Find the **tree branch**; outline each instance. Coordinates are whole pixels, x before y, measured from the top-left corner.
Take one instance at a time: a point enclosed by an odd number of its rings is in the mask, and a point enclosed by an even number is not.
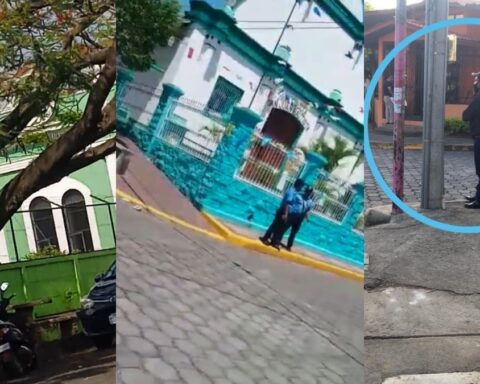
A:
[[[66,165],[63,170],[53,177],[50,184],[60,181],[64,177],[100,160],[111,154],[115,152],[116,146],[116,140],[117,139],[113,138],[100,145],[89,149],[73,157]]]
[[[75,26],[69,30],[65,38],[64,49],[70,48],[73,42],[74,38],[80,34],[84,31],[100,17],[103,13],[107,12],[110,8],[110,6],[106,5],[101,7],[98,11],[93,14],[85,16],[79,19]]]
[[[4,148],[12,141],[27,127],[30,122],[42,112],[52,100],[41,100],[36,92],[27,99],[21,100],[20,101],[15,109],[0,122],[0,150]],[[87,55],[84,59],[75,66],[75,69],[80,70],[93,65],[100,65],[105,64],[108,56],[112,48],[106,48]],[[59,80],[53,80],[52,83],[53,83]]]
[[[63,178],[66,165],[80,152],[114,127],[114,114],[115,102],[113,101],[103,108],[106,100],[114,84],[116,75],[115,56],[115,48],[111,47],[109,51],[106,62],[99,76],[90,93],[82,118],[68,131],[34,160],[31,164],[11,180],[3,189],[0,194],[0,229],[4,226],[10,218],[20,207],[24,200],[37,191],[51,184],[55,177]]]

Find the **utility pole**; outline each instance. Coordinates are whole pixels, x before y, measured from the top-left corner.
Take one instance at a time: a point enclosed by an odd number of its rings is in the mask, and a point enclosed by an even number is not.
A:
[[[405,117],[405,89],[406,67],[406,48],[396,55],[394,63],[394,129],[393,133],[394,141],[394,157],[393,184],[394,192],[402,201],[404,198],[404,139]],[[407,9],[406,0],[397,0],[395,16],[395,45],[398,45],[401,41],[405,39],[407,30]],[[392,209],[392,214],[396,215],[403,212],[394,203]]]
[[[292,8],[283,27],[279,37],[277,40],[275,47],[273,49],[272,53],[276,54],[275,53],[280,44],[285,32],[289,27],[290,25],[290,21],[293,15],[295,9],[298,3],[297,0],[294,0],[294,3]],[[256,88],[249,105],[249,108],[251,108],[262,84],[266,75],[265,71],[262,75],[260,80]]]
[[[422,187],[422,209],[442,209],[444,201],[444,137],[445,115],[446,80],[448,59],[448,30],[444,28],[427,35],[425,43],[424,97],[423,130],[423,164]],[[426,25],[448,19],[449,11],[449,0],[426,0]]]

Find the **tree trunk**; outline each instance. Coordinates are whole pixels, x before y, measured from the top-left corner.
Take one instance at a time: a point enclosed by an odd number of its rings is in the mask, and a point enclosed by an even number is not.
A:
[[[88,151],[81,153],[87,147],[100,138],[113,131],[115,127],[115,101],[113,100],[103,109],[106,100],[114,84],[116,75],[115,58],[115,48],[111,47],[108,55],[107,60],[96,82],[93,86],[82,118],[67,132],[49,147],[26,168],[22,171],[4,187],[0,194],[0,228],[4,227],[13,214],[20,208],[22,203],[32,194],[45,187],[59,181],[76,169],[72,166],[72,162],[79,164],[81,159],[88,155]],[[105,153],[111,153],[111,141],[109,141],[109,148]],[[97,157],[91,156],[92,162],[97,161]],[[89,165],[88,160],[82,164]]]

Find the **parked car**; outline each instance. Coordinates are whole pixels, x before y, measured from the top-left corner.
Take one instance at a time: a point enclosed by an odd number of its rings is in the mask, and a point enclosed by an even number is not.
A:
[[[87,295],[81,301],[81,309],[77,314],[82,324],[84,334],[91,338],[97,348],[102,349],[111,347],[116,333],[116,263],[114,262],[105,273],[103,273],[95,278],[95,283]]]

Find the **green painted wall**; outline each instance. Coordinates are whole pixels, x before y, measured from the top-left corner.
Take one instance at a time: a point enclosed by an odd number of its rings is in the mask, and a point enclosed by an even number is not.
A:
[[[25,228],[24,220],[21,214],[15,214],[12,219],[14,229],[15,233],[15,237],[19,255],[26,255],[29,251],[28,243]],[[5,238],[7,246],[7,250],[11,260],[14,261],[15,259],[15,251],[11,228],[8,224],[4,229]],[[16,172],[5,174],[0,174],[0,191],[16,174]]]
[[[80,182],[90,189],[92,195],[109,202],[114,202],[114,194],[110,182],[107,165],[105,160],[101,160],[72,174],[68,177]],[[110,217],[109,211],[106,205],[94,207],[95,215],[101,246],[102,249],[109,249],[115,247],[115,241],[111,223],[113,221],[114,230],[116,227],[116,211],[115,206],[110,206],[112,219]],[[25,256],[29,253],[29,247],[22,213],[17,213],[12,218],[19,258],[21,260],[25,260]],[[17,261],[11,228],[8,223],[4,230],[8,254],[11,261]],[[0,190],[19,172],[17,171],[6,174],[0,174]],[[103,204],[103,202],[92,197],[93,204]]]
[[[49,258],[25,262],[0,265],[0,282],[9,282],[8,293],[17,293],[11,304],[18,304],[50,298],[52,303],[39,306],[35,308],[34,314],[36,318],[53,315],[79,309],[81,298],[86,295],[93,284],[95,276],[105,271],[115,259],[115,249],[90,253]]]
[[[107,166],[105,160],[101,160],[89,166],[70,175],[70,177],[85,184],[91,191],[93,195],[103,200],[110,202],[114,202],[113,194],[116,191],[112,191]],[[95,207],[95,214],[102,248],[105,249],[110,248],[114,248],[115,244],[108,207],[106,206]],[[115,206],[110,206],[114,227],[116,230],[116,217]],[[103,202],[92,197],[93,203],[96,204]]]

